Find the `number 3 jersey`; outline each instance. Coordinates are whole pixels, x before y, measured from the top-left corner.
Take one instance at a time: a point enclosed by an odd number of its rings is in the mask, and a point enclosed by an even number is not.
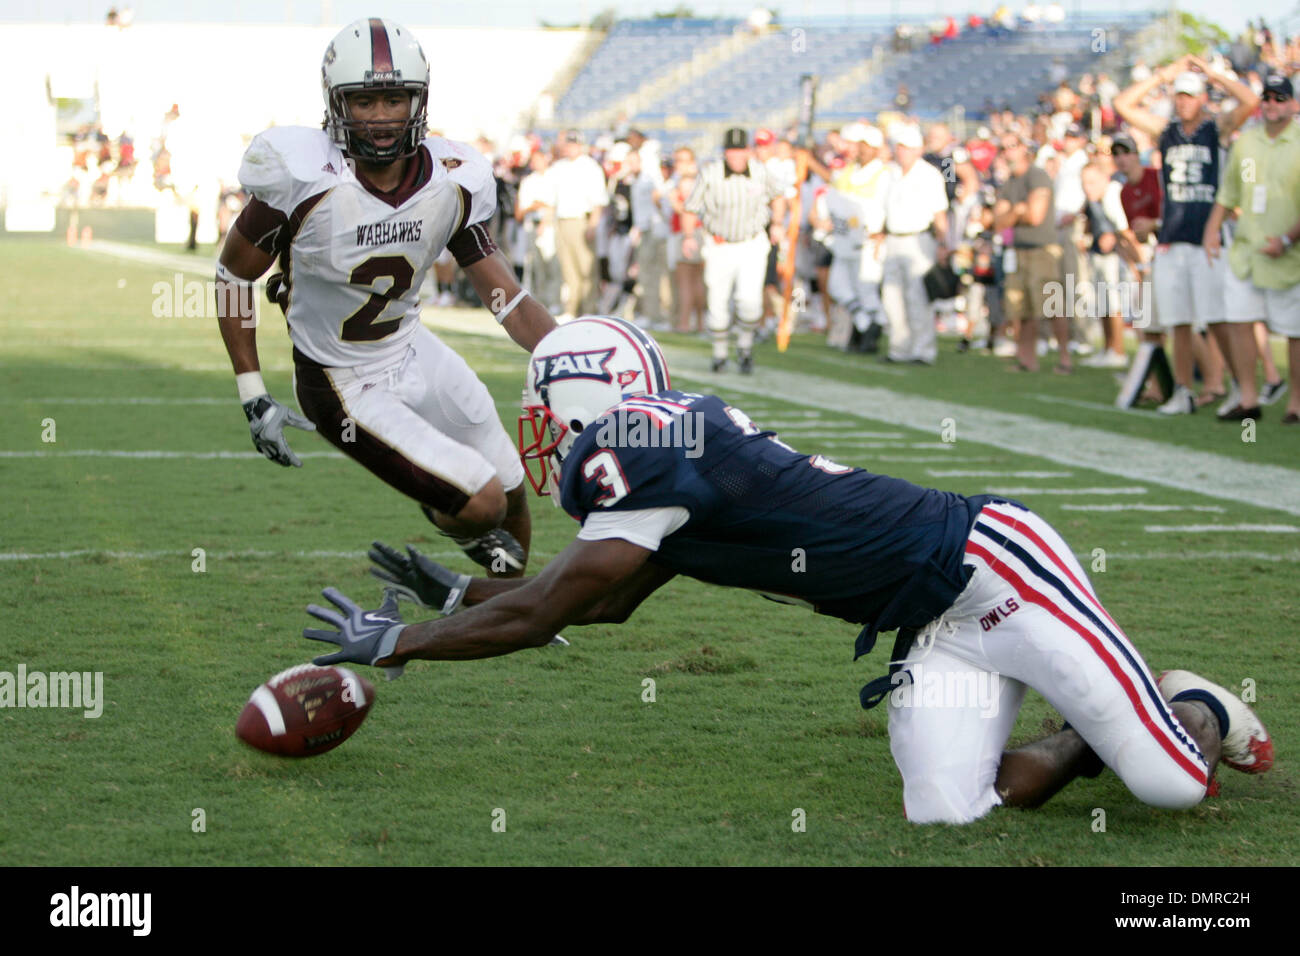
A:
[[[496,187],[489,162],[469,146],[437,137],[427,137],[407,163],[406,175],[395,191],[385,194],[356,174],[354,166],[323,130],[277,126],[258,135],[247,148],[238,177],[251,198],[235,224],[242,235],[261,250],[277,256],[289,291],[280,297],[295,348],[312,361],[332,368],[366,365],[400,357],[420,321],[418,292],[430,266],[445,247],[451,250],[463,267],[489,255],[495,248],[486,226],[496,209]]]
[[[666,391],[624,401],[580,433],[563,462],[560,483],[563,510],[582,522],[604,511],[683,507],[690,516],[662,539],[651,560],[679,573],[714,584],[752,589],[781,602],[809,604],[816,611],[865,625],[857,653],[869,651],[877,630],[924,626],[952,605],[970,575],[962,563],[968,534],[987,499],[934,490],[795,451],[717,397]]]

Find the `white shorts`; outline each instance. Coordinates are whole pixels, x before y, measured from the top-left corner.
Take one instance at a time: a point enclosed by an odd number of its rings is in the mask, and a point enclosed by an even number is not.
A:
[[[904,781],[904,807],[909,821],[963,823],[977,819],[1002,802],[993,783],[1026,686],[1038,691],[1063,716],[1140,801],[1167,809],[1193,806],[1203,798],[1209,781],[1208,763],[1158,692],[1154,675],[1100,603],[1083,570],[1063,540],[1044,519],[1011,503],[985,506],[968,539],[965,561],[976,568],[966,588],[948,611],[921,632],[917,643],[904,668],[913,680],[889,692],[891,749]]]
[[[1230,268],[1225,271],[1225,297],[1227,302],[1228,320],[1234,322],[1266,321],[1272,332],[1291,338],[1300,337],[1300,283],[1285,290],[1260,289],[1250,278],[1240,279]]]
[[[464,360],[422,325],[416,329],[405,352],[398,359],[373,366],[331,369],[308,361],[295,350],[294,386],[301,407],[323,437],[389,484],[423,505],[453,515],[496,475],[507,492],[521,484],[524,478],[518,451],[505,432],[490,393]]]
[[[862,272],[861,255],[856,253],[837,254],[833,256],[828,275],[827,292],[835,302],[849,310],[851,314],[865,313],[878,312],[881,308],[879,283],[861,277]],[[883,324],[883,316],[876,315],[876,324]]]
[[[1187,243],[1173,243],[1166,247],[1157,247],[1152,266],[1156,322],[1160,328],[1168,330],[1177,326],[1191,325],[1198,331],[1204,331],[1209,324],[1225,321],[1223,278],[1226,269],[1226,249],[1211,263],[1202,246]]]

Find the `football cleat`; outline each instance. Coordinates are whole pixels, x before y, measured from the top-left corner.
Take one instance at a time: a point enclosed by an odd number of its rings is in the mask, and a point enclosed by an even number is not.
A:
[[[1222,761],[1230,767],[1241,772],[1255,774],[1266,772],[1272,767],[1274,755],[1273,744],[1263,725],[1248,706],[1228,690],[1188,671],[1172,670],[1160,674],[1157,684],[1165,700],[1171,703],[1180,700],[1199,700],[1208,705],[1222,725],[1226,714],[1226,726],[1221,726],[1222,746]]]
[[[741,374],[752,375],[754,370],[753,356],[751,351],[746,350],[739,353],[739,370]]]

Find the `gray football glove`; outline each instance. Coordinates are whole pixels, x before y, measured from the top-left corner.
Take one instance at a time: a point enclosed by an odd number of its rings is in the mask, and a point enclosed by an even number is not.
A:
[[[406,626],[399,615],[397,591],[385,588],[383,604],[376,610],[366,611],[332,586],[321,591],[343,614],[312,604],[307,607],[308,614],[335,627],[337,631],[315,628],[305,628],[302,633],[304,638],[337,644],[341,648],[338,652],[314,658],[313,663],[324,666],[350,662],[375,666],[377,660],[391,656],[401,632]],[[384,668],[390,680],[402,674],[404,664]]]
[[[251,435],[256,449],[271,460],[284,466],[301,467],[301,462],[290,448],[283,434],[283,428],[287,425],[310,431],[316,431],[315,425],[295,411],[264,394],[242,404],[249,422]]]
[[[408,546],[409,558],[396,550],[376,541],[369,552],[369,556],[374,564],[369,571],[386,584],[386,588],[421,606],[433,609],[444,615],[451,614],[460,606],[471,580],[470,576],[453,572]]]

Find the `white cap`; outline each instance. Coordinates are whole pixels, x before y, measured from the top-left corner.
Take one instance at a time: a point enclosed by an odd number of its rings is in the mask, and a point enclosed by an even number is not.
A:
[[[1205,94],[1205,84],[1200,74],[1191,71],[1187,71],[1180,74],[1176,79],[1174,85],[1174,92],[1198,96]]]
[[[919,149],[923,148],[923,140],[919,128],[914,125],[900,123],[890,127],[890,140],[894,145],[909,148]]]
[[[876,128],[863,123],[855,122],[841,129],[841,136],[846,142],[865,143],[870,146],[878,148],[882,146],[884,141],[881,132]]]
[[[856,122],[845,126],[841,129],[840,134],[845,141],[852,142],[866,142],[867,128],[865,124]]]

